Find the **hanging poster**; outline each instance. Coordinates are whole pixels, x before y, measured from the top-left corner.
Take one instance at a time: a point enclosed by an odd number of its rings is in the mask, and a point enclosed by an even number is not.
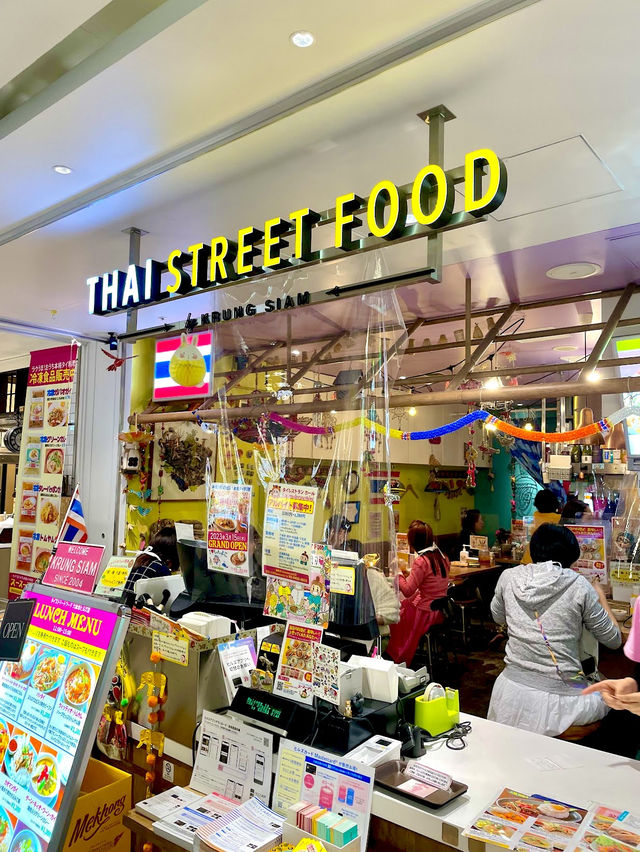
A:
[[[17,574],[31,570],[42,574],[48,565],[52,549],[57,537],[64,512],[62,504],[62,489],[66,444],[71,415],[71,399],[77,359],[77,344],[31,352],[18,473],[16,483],[16,523],[13,534],[11,557],[11,570]]]
[[[251,573],[250,528],[252,485],[213,482],[210,487],[208,506],[208,568],[212,570],[248,577]]]
[[[93,606],[91,597],[85,604],[63,592],[50,595],[26,589],[23,598],[34,601],[34,608],[21,657],[18,662],[5,662],[0,667],[0,817],[2,849],[44,852],[52,838],[68,784],[72,788],[65,803],[65,819],[70,817],[82,773],[80,767],[88,756],[87,725],[97,724],[102,694],[93,700],[103,664],[119,652],[125,629],[116,631],[122,620],[114,606],[107,610]],[[55,848],[61,848],[62,826],[57,828]]]
[[[265,575],[289,581],[308,584],[310,579],[310,554],[312,546],[315,512],[318,492],[316,487],[272,483],[267,491],[263,538],[263,571]]]
[[[302,624],[319,625],[324,627],[328,626],[330,599],[330,552],[328,546],[321,544],[313,544],[310,551],[309,583],[292,582],[269,577],[265,598],[264,615]]]
[[[322,641],[323,629],[297,624],[288,624],[286,629],[285,636],[274,685],[274,693],[308,704],[313,703],[313,676],[314,648]]]
[[[564,525],[574,533],[580,546],[580,555],[574,567],[590,581],[595,579],[605,583],[607,579],[606,544],[604,525]]]

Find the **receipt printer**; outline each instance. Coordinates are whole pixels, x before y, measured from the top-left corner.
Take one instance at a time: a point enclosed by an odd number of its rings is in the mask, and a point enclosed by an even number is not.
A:
[[[398,687],[400,694],[406,695],[420,688],[425,688],[429,680],[428,672],[425,666],[421,667],[415,671],[407,668],[405,663],[396,664],[396,669],[398,677]]]

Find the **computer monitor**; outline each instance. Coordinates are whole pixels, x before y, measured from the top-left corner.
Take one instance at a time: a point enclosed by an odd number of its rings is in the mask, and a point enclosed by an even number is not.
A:
[[[207,542],[198,540],[178,540],[177,545],[181,571],[184,581],[185,589],[172,604],[170,612],[171,617],[177,618],[193,610],[208,612],[225,616],[246,626],[258,626],[271,621],[262,614],[267,586],[258,568],[251,559],[252,576],[250,578],[209,570],[207,560]]]

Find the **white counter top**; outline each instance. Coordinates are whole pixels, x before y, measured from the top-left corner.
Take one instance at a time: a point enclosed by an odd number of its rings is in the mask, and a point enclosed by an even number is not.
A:
[[[466,794],[443,808],[435,810],[379,789],[374,792],[372,814],[392,823],[438,841],[443,841],[442,830],[445,824],[459,829],[460,835],[457,844],[448,838],[445,842],[467,852],[467,839],[460,834],[503,787],[509,787],[525,794],[541,794],[578,806],[587,807],[596,802],[640,813],[640,762],[585,748],[581,746],[498,724],[478,717],[461,714],[461,719],[471,722],[472,728],[465,750],[455,751],[438,742],[422,759],[429,766],[446,772],[470,788]],[[531,757],[556,759],[568,768],[544,770],[526,761]]]

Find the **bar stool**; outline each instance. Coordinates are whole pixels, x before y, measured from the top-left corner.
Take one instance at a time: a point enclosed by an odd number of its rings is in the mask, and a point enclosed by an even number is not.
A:
[[[461,597],[453,597],[452,602],[455,609],[460,613],[461,625],[461,629],[454,631],[461,633],[464,648],[468,647],[469,641],[467,630],[471,625],[471,619],[474,612],[479,614],[480,625],[482,630],[484,630],[484,625],[483,602],[479,589],[475,585],[472,590],[467,583],[463,583],[458,589],[458,593]]]

